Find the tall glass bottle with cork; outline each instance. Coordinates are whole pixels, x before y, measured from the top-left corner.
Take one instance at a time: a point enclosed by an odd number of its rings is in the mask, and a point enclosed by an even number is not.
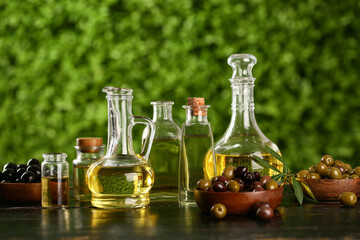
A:
[[[188,105],[184,107],[186,111],[186,121],[182,126],[182,136],[180,152],[179,175],[179,202],[180,206],[192,206],[196,205],[194,197],[194,189],[197,181],[204,178],[204,174],[205,164],[210,164],[212,161],[212,173],[209,168],[207,174],[212,177],[214,177],[216,172],[216,167],[214,158],[204,159],[208,152],[214,152],[214,146],[211,126],[207,118],[207,110],[210,106],[205,104],[203,98],[188,98]]]
[[[147,161],[149,156],[154,135],[154,124],[149,118],[140,116],[133,116],[132,111],[132,90],[112,87],[104,87],[103,92],[107,93],[108,107],[108,136],[106,156],[92,164],[87,172],[87,183],[92,194],[91,203],[94,207],[103,208],[137,208],[147,206],[150,202],[149,193],[154,181],[154,173]],[[133,150],[132,129],[135,124],[143,124],[150,128],[150,132],[149,137],[143,147],[141,153],[137,155]]]
[[[150,103],[153,107],[153,120],[155,127],[155,135],[150,154],[149,162],[154,170],[156,176],[156,180],[151,190],[150,197],[151,200],[167,200],[172,199],[176,200],[178,196],[178,178],[179,158],[179,154],[181,135],[181,130],[178,124],[173,120],[172,113],[172,105],[175,103],[171,101],[154,101]],[[143,143],[145,143],[149,133],[149,128],[145,128],[143,135]]]
[[[103,142],[102,138],[90,137],[85,137],[81,138],[77,138],[75,147],[77,151],[77,156],[73,163],[73,170],[74,192],[74,196],[76,200],[86,201],[91,200],[91,193],[87,185],[86,180],[86,174],[88,169],[91,164],[103,157],[104,153],[104,149]]]
[[[226,131],[219,141],[215,145],[215,151],[217,171],[217,175],[220,175],[223,169],[228,166],[247,166],[250,171],[257,171],[264,175],[274,175],[275,171],[263,167],[252,157],[255,155],[265,160],[278,169],[283,170],[283,164],[269,154],[266,150],[266,145],[280,154],[278,147],[264,135],[259,128],[255,119],[254,108],[255,110],[253,92],[255,79],[252,75],[252,69],[258,60],[252,54],[233,54],[228,59],[228,64],[233,68],[233,74],[230,80],[232,91],[232,115],[230,123]],[[207,157],[208,160],[205,169],[206,178],[209,178],[213,171],[213,165],[211,164],[212,154],[209,150]]]

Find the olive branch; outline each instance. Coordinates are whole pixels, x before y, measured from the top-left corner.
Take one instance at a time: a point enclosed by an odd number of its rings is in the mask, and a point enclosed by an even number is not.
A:
[[[297,200],[301,206],[304,200],[314,203],[317,203],[317,200],[307,183],[305,181],[299,180],[297,179],[295,174],[291,172],[291,171],[288,167],[287,163],[283,160],[282,156],[269,147],[265,146],[267,152],[282,163],[283,163],[283,172],[282,172],[276,168],[266,161],[259,157],[254,155],[253,156],[260,164],[278,173],[271,178],[276,181],[282,186],[287,183],[289,183],[293,190]],[[305,196],[304,196],[303,191],[304,191],[311,197],[309,198]]]

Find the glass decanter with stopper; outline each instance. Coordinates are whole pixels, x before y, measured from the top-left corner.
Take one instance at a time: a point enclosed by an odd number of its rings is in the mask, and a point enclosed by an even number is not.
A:
[[[171,101],[154,101],[150,103],[153,107],[153,121],[155,125],[155,134],[149,158],[149,162],[154,171],[156,176],[156,180],[151,190],[150,196],[151,200],[165,200],[172,199],[177,200],[178,194],[178,178],[179,158],[179,154],[181,135],[181,130],[178,124],[173,120],[172,113],[172,105],[175,103]],[[143,135],[143,143],[145,143],[149,133],[149,129],[145,128]]]
[[[255,79],[252,75],[252,69],[258,60],[252,54],[233,54],[228,59],[228,64],[233,68],[233,74],[230,80],[232,91],[232,114],[230,123],[226,131],[219,141],[215,145],[215,154],[217,171],[217,175],[221,175],[224,168],[228,166],[244,166],[248,167],[249,171],[257,171],[264,175],[268,175],[272,176],[276,173],[272,170],[262,166],[252,157],[255,155],[265,160],[282,172],[283,164],[266,151],[266,146],[270,147],[271,149],[280,154],[278,147],[264,135],[259,128],[255,119],[254,109],[255,109],[253,93]],[[212,153],[209,151],[207,155],[207,163],[205,166],[205,177],[209,179],[213,170],[213,166],[211,163]]]
[[[148,117],[133,116],[132,111],[132,90],[112,87],[104,87],[103,92],[107,93],[108,109],[108,135],[107,150],[105,156],[91,165],[87,173],[87,183],[92,194],[91,203],[94,207],[103,208],[135,208],[147,206],[150,202],[149,193],[154,181],[154,173],[147,161],[149,156],[154,135],[154,124]],[[132,129],[135,124],[145,124],[150,130],[149,136],[140,154],[136,155],[133,149]]]
[[[186,121],[182,126],[182,135],[179,165],[179,199],[178,201],[180,206],[196,206],[194,191],[197,181],[204,178],[204,163],[212,163],[212,173],[209,168],[207,174],[213,177],[215,176],[216,168],[215,162],[211,155],[208,159],[204,159],[208,152],[214,152],[214,144],[211,126],[207,118],[207,110],[210,106],[205,104],[203,98],[188,98],[188,105],[183,107],[186,111]]]

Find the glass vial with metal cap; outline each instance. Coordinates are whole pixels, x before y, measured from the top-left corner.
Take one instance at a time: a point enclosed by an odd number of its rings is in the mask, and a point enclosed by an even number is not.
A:
[[[188,105],[183,107],[186,111],[186,121],[182,126],[182,138],[180,152],[179,175],[179,199],[178,199],[180,206],[192,206],[196,205],[194,195],[194,189],[197,181],[204,178],[205,157],[208,151],[214,152],[214,146],[212,130],[207,118],[207,110],[210,106],[205,104],[203,98],[188,98]],[[216,168],[214,158],[213,160],[213,171],[212,176],[215,176]]]
[[[41,166],[41,170],[42,204],[43,207],[64,207],[68,206],[69,202],[69,165],[66,159],[68,154],[62,153],[50,153],[46,154],[43,154],[44,160]]]
[[[172,119],[172,105],[175,103],[171,101],[154,101],[150,103],[153,107],[153,120],[155,127],[155,134],[149,158],[149,162],[154,170],[156,179],[150,193],[150,200],[168,200],[170,199],[177,200],[178,194],[178,178],[179,158],[179,154],[181,135],[181,129],[177,123]],[[143,135],[143,143],[145,143],[149,133],[149,128],[145,128]]]
[[[91,193],[88,186],[86,182],[86,174],[88,169],[91,164],[103,157],[104,153],[104,147],[102,138],[94,137],[85,137],[81,138],[76,138],[76,144],[75,148],[77,151],[77,158],[73,162],[73,169],[74,191],[74,196],[76,200],[87,201],[91,200]]]

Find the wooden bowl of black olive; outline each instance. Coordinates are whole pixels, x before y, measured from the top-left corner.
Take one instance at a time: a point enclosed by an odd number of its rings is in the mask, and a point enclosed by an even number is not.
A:
[[[41,171],[40,162],[36,159],[30,159],[27,164],[21,164],[17,165],[13,163],[6,163],[2,172],[0,172],[0,202],[15,203],[37,203],[41,202]]]
[[[298,179],[307,183],[307,184],[318,201],[337,201],[340,195],[344,192],[352,192],[358,197],[360,197],[360,166],[352,168],[350,164],[338,160],[334,160],[332,156],[328,155],[324,155],[317,164],[309,167],[309,169],[305,169],[298,172]],[[305,192],[307,196],[308,194]]]
[[[203,212],[208,213],[215,204],[220,203],[226,207],[227,215],[249,215],[255,205],[260,202],[267,202],[274,211],[281,203],[283,198],[283,187],[280,187],[276,181],[272,180],[270,176],[262,176],[257,172],[249,172],[247,168],[243,166],[235,167],[230,166],[224,169],[221,176],[218,176],[211,179],[202,179],[197,182],[194,192],[195,200],[197,205]]]

